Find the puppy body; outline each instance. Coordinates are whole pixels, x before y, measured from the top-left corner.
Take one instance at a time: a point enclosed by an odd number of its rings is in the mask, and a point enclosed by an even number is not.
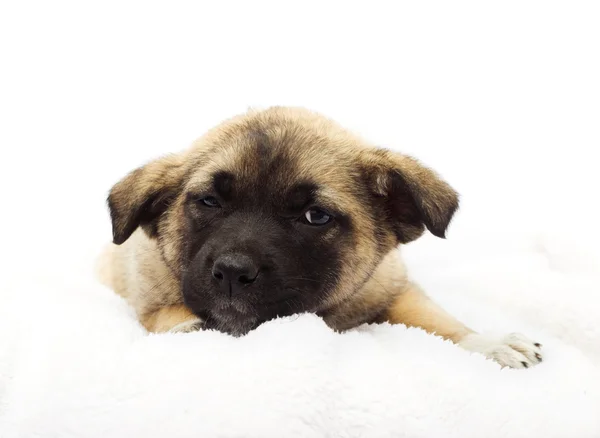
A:
[[[141,322],[150,332],[189,331],[205,327],[240,335],[272,317],[307,311],[319,314],[332,329],[343,331],[365,323],[384,322],[399,323],[422,328],[511,367],[528,367],[542,360],[538,346],[519,334],[498,341],[475,333],[431,301],[407,276],[397,245],[417,239],[426,228],[442,238],[458,203],[458,195],[434,173],[411,158],[374,147],[322,116],[304,109],[275,107],[234,117],[209,132],[183,153],[157,160],[131,173],[113,188],[109,197],[115,244],[108,246],[99,261],[99,279],[131,303]],[[242,260],[256,268],[256,276],[240,275],[240,282],[222,279],[219,260]],[[306,222],[305,216],[324,223],[318,225]]]
[[[177,306],[184,305],[180,281],[168,268],[159,256],[160,250],[156,241],[150,238],[142,230],[137,230],[122,246],[111,245],[106,247],[99,260],[98,273],[100,281],[126,299],[135,310],[142,324],[150,331],[169,331],[172,327],[160,320],[164,315],[157,319],[156,314],[164,308],[170,308],[179,315],[173,326],[188,319],[197,319],[191,311],[182,311]],[[336,330],[343,331],[364,323],[381,322],[387,320],[387,312],[398,296],[412,287],[406,275],[406,271],[397,250],[392,250],[382,261],[371,277],[362,288],[354,292],[352,299],[344,300],[337,300],[324,304],[318,311],[328,325]]]

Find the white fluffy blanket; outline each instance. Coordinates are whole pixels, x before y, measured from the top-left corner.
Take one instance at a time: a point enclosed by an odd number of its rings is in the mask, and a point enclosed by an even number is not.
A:
[[[501,332],[520,331],[543,344],[545,359],[541,365],[527,370],[501,369],[497,364],[420,331],[399,326],[366,326],[344,334],[334,334],[316,316],[308,315],[273,321],[238,340],[216,332],[148,335],[136,322],[130,309],[121,299],[83,274],[79,280],[59,275],[25,279],[21,275],[3,285],[0,315],[0,434],[1,438],[58,437],[191,437],[569,437],[600,437],[600,329],[598,257],[572,245],[542,238],[508,241],[501,239],[494,243],[475,238],[468,248],[461,242],[462,258],[452,262],[456,245],[450,240],[441,245],[428,238],[407,253],[413,274],[435,299],[474,328]]]

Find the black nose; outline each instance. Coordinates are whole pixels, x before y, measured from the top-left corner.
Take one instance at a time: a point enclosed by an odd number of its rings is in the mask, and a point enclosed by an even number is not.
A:
[[[251,284],[256,280],[259,270],[258,266],[250,256],[243,254],[228,254],[218,257],[213,266],[212,271],[213,276],[222,286],[227,288],[230,292]]]

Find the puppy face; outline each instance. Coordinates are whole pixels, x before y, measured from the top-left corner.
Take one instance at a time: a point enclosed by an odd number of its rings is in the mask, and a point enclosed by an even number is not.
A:
[[[227,121],[209,132],[184,153],[160,159],[132,172],[112,189],[109,200],[115,244],[122,244],[140,225],[150,238],[156,239],[162,260],[180,281],[183,299],[190,308],[205,320],[207,326],[239,336],[272,318],[303,312],[319,312],[351,298],[370,277],[383,257],[396,245],[417,239],[427,227],[434,235],[442,237],[458,204],[457,194],[432,172],[411,158],[372,147],[322,116],[301,109],[272,108],[265,111],[248,113]]]

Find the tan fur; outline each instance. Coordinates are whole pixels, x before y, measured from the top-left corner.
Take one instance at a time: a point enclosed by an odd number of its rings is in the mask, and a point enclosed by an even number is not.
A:
[[[391,323],[399,323],[411,327],[418,327],[423,329],[429,333],[438,335],[445,339],[449,339],[458,344],[466,335],[474,332],[445,311],[424,294],[418,286],[410,282],[408,282],[402,292],[396,298],[392,304],[386,312],[385,319]]]
[[[415,208],[426,218],[426,226],[441,238],[458,204],[458,197],[454,190],[435,173],[412,158],[374,147],[323,116],[301,108],[274,107],[263,111],[253,111],[231,118],[207,133],[181,154],[161,158],[131,173],[114,187],[109,197],[116,245],[109,246],[101,258],[98,272],[103,282],[109,285],[132,305],[142,323],[149,331],[162,332],[196,318],[183,304],[178,275],[185,264],[181,254],[184,198],[181,193],[202,190],[208,183],[211,172],[226,170],[249,182],[257,175],[259,158],[251,153],[253,138],[258,136],[296,165],[272,184],[285,188],[297,181],[309,178],[327,188],[318,194],[325,204],[337,207],[350,215],[357,231],[354,250],[345,256],[341,279],[336,289],[318,311],[328,325],[337,330],[346,330],[366,321],[386,321],[421,328],[457,343],[474,332],[433,303],[418,287],[409,281],[396,245],[417,239],[424,232],[424,225],[412,220]],[[353,168],[340,169],[341,164],[354,162],[369,176],[374,196],[395,197],[400,183],[403,191],[412,193],[412,199],[399,197],[398,213],[407,215],[406,220],[375,234],[373,220],[364,209],[364,200],[353,196]],[[166,208],[159,221],[143,224],[129,236],[136,227],[136,212]],[[337,237],[333,231],[322,238],[333,241]],[[285,147],[290,142],[303,147]]]
[[[139,320],[148,331],[157,333],[166,332],[183,323],[188,322],[194,322],[198,320],[197,316],[192,313],[184,304],[162,307],[156,311],[146,314]]]
[[[108,285],[129,302],[137,312],[141,319],[155,312],[161,308],[182,303],[178,283],[171,272],[161,260],[159,255],[160,251],[155,240],[148,238],[142,230],[137,230],[126,243],[120,246],[112,245],[105,249],[103,259],[110,267],[102,271],[111,277],[101,279],[103,283]]]

